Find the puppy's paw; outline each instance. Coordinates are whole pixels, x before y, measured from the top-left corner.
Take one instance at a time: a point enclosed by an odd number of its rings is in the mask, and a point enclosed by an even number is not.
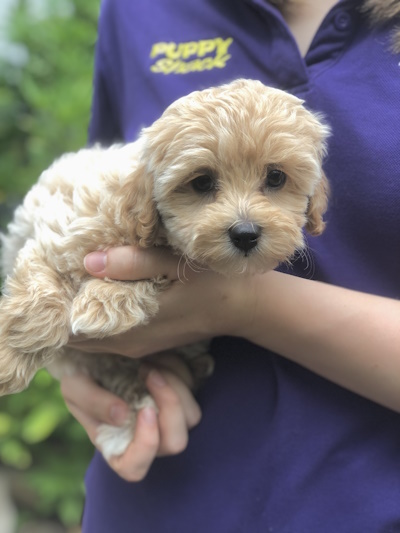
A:
[[[84,284],[72,302],[71,313],[71,328],[74,335],[83,334],[91,338],[102,338],[126,332],[133,327],[144,324],[158,312],[157,296],[158,292],[157,286],[151,282],[144,281],[140,282],[121,282],[108,280],[92,279]]]
[[[208,352],[210,343],[208,340],[178,348],[177,351],[183,357],[191,372],[193,380],[193,386],[194,390],[198,390],[203,384],[214,372],[215,362],[213,357]]]
[[[200,356],[188,361],[189,368],[191,369],[193,377],[195,383],[200,383],[204,380],[208,378],[212,375],[214,371],[215,363],[214,358],[208,354],[204,354]]]
[[[135,406],[134,412],[133,410],[130,418],[123,426],[114,426],[106,424],[100,425],[97,431],[96,441],[95,442],[101,451],[105,459],[109,461],[112,457],[122,455],[126,450],[134,438],[136,422],[137,412],[144,407],[149,406],[157,409],[154,401],[150,395],[145,395]]]
[[[133,439],[134,433],[134,423],[130,422],[122,427],[110,426],[112,425],[102,424],[98,429],[95,443],[100,449],[105,459],[109,460],[114,456],[122,455],[126,450]]]

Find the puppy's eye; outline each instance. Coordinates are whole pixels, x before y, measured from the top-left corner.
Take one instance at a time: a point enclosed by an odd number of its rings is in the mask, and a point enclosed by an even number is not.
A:
[[[276,190],[282,188],[284,185],[286,181],[287,176],[286,175],[283,171],[275,168],[276,169],[272,169],[268,170],[267,175],[265,182],[265,185],[267,188]]]
[[[195,177],[191,182],[190,181],[192,187],[197,193],[204,194],[208,193],[214,190],[215,190],[215,180],[210,176],[206,174]]]

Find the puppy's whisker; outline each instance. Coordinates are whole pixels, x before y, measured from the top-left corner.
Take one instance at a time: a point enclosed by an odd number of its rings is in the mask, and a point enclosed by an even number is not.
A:
[[[193,272],[198,273],[209,270],[209,268],[200,265],[188,257],[186,257],[186,263],[187,265]]]
[[[313,278],[315,273],[315,265],[312,254],[309,249],[310,248],[306,247],[302,249],[297,251],[297,256],[301,261],[305,263],[305,265],[304,270],[308,278]]]
[[[309,272],[309,277],[312,278],[314,277],[315,273],[315,263],[313,255],[308,247],[307,246],[304,250],[304,254],[307,259],[307,263]]]
[[[208,271],[209,269],[200,265],[193,260],[185,254],[182,254],[179,259],[177,267],[177,277],[180,282],[184,284],[189,279],[186,273],[186,269],[188,268],[194,272],[199,273],[203,271]]]
[[[182,272],[184,280],[187,281],[188,281],[188,278],[186,274],[187,261],[185,257],[185,262],[183,264],[183,272]]]
[[[292,259],[289,258],[285,260],[283,264],[284,264],[288,271],[289,270],[293,269],[293,263]]]
[[[185,276],[185,269],[186,261],[184,262],[182,270],[183,279],[182,280],[181,273],[181,265],[185,258],[184,254],[182,254],[179,259],[177,267],[177,277],[179,282],[183,284],[184,282],[183,278],[184,279],[187,280],[187,278]]]

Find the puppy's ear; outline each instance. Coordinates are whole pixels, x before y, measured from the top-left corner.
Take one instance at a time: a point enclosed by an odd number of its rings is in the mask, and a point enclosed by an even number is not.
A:
[[[321,178],[312,197],[310,197],[306,215],[307,217],[307,222],[305,228],[311,235],[316,236],[320,235],[324,231],[325,225],[323,218],[327,208],[329,192],[329,183],[324,173],[322,172]]]
[[[158,214],[153,194],[154,192],[154,185],[153,178],[147,171],[145,163],[139,163],[138,167],[127,177],[120,191],[120,198],[118,204],[119,217],[124,218],[129,221],[133,230],[135,238],[140,246],[147,247],[153,246],[156,242],[160,225],[160,218]]]

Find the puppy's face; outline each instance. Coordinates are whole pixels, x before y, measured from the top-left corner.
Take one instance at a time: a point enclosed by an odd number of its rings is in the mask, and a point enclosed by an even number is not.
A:
[[[238,81],[229,85],[192,94],[174,103],[153,126],[145,131],[147,170],[154,180],[153,198],[170,246],[189,259],[224,274],[249,273],[269,270],[290,259],[296,251],[304,247],[303,226],[307,227],[311,233],[318,234],[323,230],[322,215],[326,206],[326,180],[320,167],[328,131],[315,116],[303,108],[300,100],[283,92],[268,88],[256,81]]]

